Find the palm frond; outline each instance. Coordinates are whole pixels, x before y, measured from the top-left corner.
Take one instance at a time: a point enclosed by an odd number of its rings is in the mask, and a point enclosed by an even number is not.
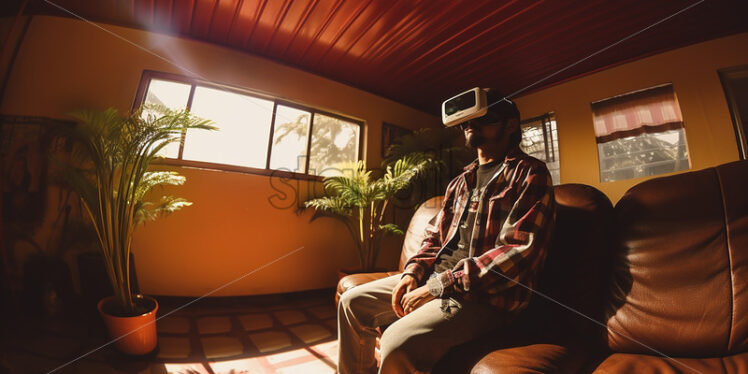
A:
[[[145,106],[124,117],[113,107],[102,111],[82,110],[71,113],[79,124],[66,132],[66,136],[75,141],[73,164],[63,172],[65,179],[80,196],[96,230],[104,255],[107,271],[120,304],[128,310],[132,310],[132,300],[129,286],[127,261],[132,241],[132,234],[137,224],[170,214],[192,204],[181,197],[163,196],[157,204],[147,200],[150,191],[157,186],[184,184],[185,178],[176,172],[164,171],[150,171],[149,166],[163,147],[181,140],[181,134],[189,129],[217,129],[208,121],[194,116],[185,110],[174,111],[162,106]]]
[[[175,186],[184,184],[186,178],[178,173],[173,171],[146,171],[136,189],[135,197],[135,201],[139,201],[153,188],[157,186],[169,185],[173,185]]]
[[[387,165],[385,174],[383,178],[383,184],[382,188],[389,194],[394,194],[407,187],[417,178],[430,171],[437,170],[443,166],[443,161],[435,159],[431,155],[424,153],[413,153],[402,157],[392,164]]]
[[[353,206],[351,202],[346,200],[334,197],[321,197],[305,202],[305,207],[311,207],[315,209],[332,213],[343,216],[351,216]]]
[[[379,227],[383,232],[387,232],[399,235],[404,235],[404,231],[399,228],[396,224],[390,223],[391,224],[380,225]]]

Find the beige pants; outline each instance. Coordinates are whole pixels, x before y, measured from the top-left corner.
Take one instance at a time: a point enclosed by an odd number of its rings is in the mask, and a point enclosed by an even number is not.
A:
[[[444,300],[440,299],[433,300],[400,319],[396,315],[391,306],[391,294],[402,275],[394,275],[349,289],[341,296],[338,310],[339,357],[338,364],[338,373],[377,373],[374,349],[379,326],[391,324],[385,331],[380,340],[381,373],[401,373],[428,372],[437,361],[442,356],[452,347],[473,339],[498,327],[507,322],[495,308],[481,303],[451,299]]]

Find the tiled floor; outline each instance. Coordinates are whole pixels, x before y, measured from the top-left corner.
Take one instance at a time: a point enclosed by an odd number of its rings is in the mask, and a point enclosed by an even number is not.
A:
[[[158,325],[159,347],[152,355],[137,358],[124,356],[109,346],[103,324],[97,314],[85,310],[70,313],[65,317],[33,317],[21,313],[11,318],[13,323],[4,324],[0,341],[0,373],[103,373],[155,374],[178,373],[190,374],[289,373],[334,373],[337,359],[337,340],[333,290],[317,290],[290,294],[248,297],[203,299],[184,308],[179,308],[192,300],[185,298],[158,298],[160,304]]]

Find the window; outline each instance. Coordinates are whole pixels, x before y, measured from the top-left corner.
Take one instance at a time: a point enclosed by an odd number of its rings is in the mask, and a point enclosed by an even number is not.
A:
[[[315,174],[324,176],[341,175],[340,171],[331,166],[337,165],[338,163],[355,160],[354,156],[356,153],[359,142],[359,134],[358,127],[355,123],[315,112],[314,117],[311,141],[311,154],[309,162],[309,170]]]
[[[521,122],[522,140],[519,147],[527,154],[545,162],[550,172],[554,186],[560,184],[560,168],[559,153],[556,122],[551,112],[544,115],[524,120]]]
[[[271,153],[270,164],[270,169],[304,170],[306,164],[307,142],[312,113],[310,112],[286,106],[279,105],[276,111],[275,130],[273,140],[273,152]]]
[[[161,155],[168,158],[179,160],[184,164],[265,173],[277,170],[319,176],[330,176],[342,174],[336,166],[341,163],[359,160],[362,123],[354,120],[272,98],[259,97],[242,91],[174,75],[147,71],[144,75],[136,104],[160,104],[172,109],[188,108],[194,115],[212,120],[219,131],[189,130],[183,135],[183,142],[163,149]]]
[[[689,160],[682,117],[672,85],[668,84],[618,96],[591,104],[598,149],[601,182],[607,182],[649,176],[689,169]]]

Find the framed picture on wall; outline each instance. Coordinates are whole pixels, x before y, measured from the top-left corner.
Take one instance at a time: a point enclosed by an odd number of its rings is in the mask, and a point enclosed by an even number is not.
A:
[[[385,122],[383,122],[382,127],[381,155],[383,159],[387,156],[387,152],[389,148],[393,143],[393,141],[399,137],[413,133],[413,131],[396,125]]]
[[[72,123],[39,117],[17,116],[11,116],[1,115],[0,120],[0,169],[2,176],[0,183],[2,190],[2,217],[4,222],[15,222],[36,223],[40,221],[44,213],[45,208],[48,168],[50,151],[70,151],[68,142],[55,134],[54,127],[63,124],[72,125]]]

